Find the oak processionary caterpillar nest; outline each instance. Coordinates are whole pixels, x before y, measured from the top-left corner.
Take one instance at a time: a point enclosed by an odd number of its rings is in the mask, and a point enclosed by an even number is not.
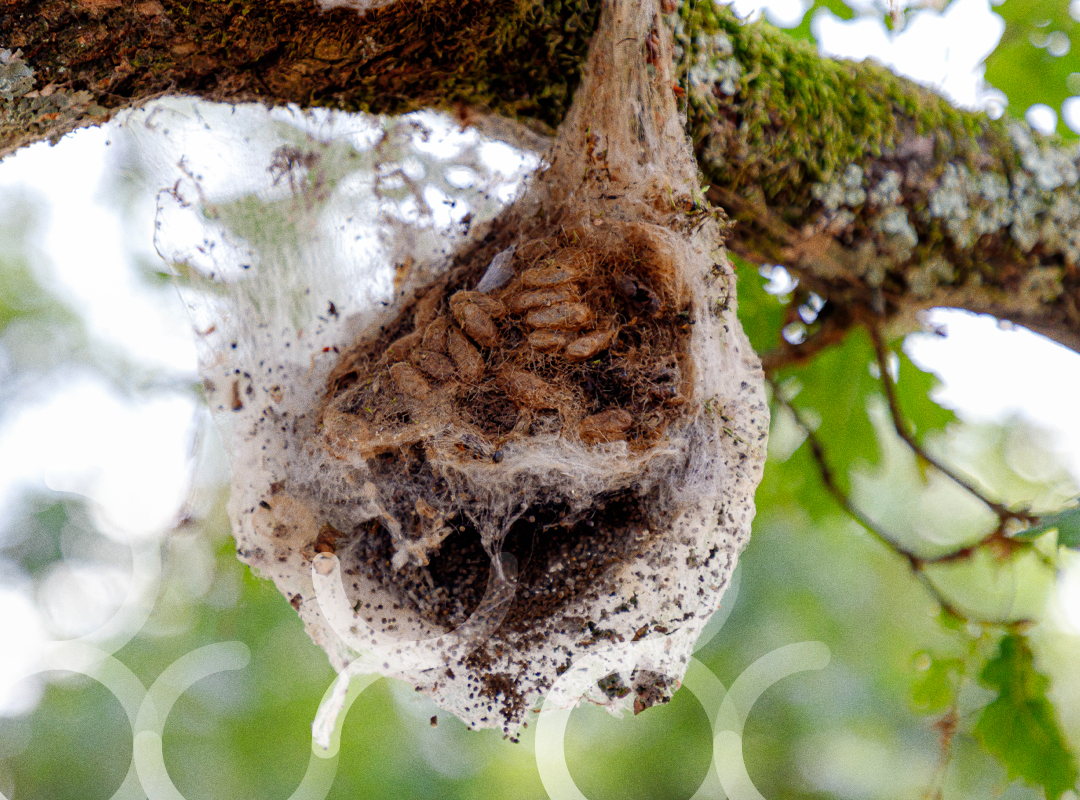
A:
[[[750,531],[769,422],[761,368],[735,316],[735,277],[721,247],[717,220],[700,204],[697,168],[671,93],[669,34],[656,3],[606,0],[583,81],[544,170],[518,202],[457,251],[447,268],[411,290],[392,320],[339,336],[337,362],[320,367],[296,346],[294,362],[255,365],[272,385],[266,398],[251,399],[226,358],[204,364],[214,405],[236,411],[232,428],[233,490],[229,508],[241,558],[278,585],[339,672],[351,664],[407,681],[473,727],[499,727],[512,735],[572,661],[616,643],[656,639],[631,673],[597,685],[589,699],[614,710],[647,707],[670,697],[709,616],[715,611]]]

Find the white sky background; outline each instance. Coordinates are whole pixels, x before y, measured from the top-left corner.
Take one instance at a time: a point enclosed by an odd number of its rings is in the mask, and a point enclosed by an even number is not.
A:
[[[189,489],[193,426],[200,413],[190,393],[162,391],[121,393],[106,380],[89,370],[48,376],[0,411],[0,543],[19,534],[7,530],[19,495],[28,488],[81,493],[94,500],[94,524],[108,538],[158,536],[177,515]],[[132,264],[132,253],[152,258],[153,208],[148,206],[138,227],[98,201],[109,169],[107,129],[89,129],[67,136],[58,146],[34,145],[0,162],[0,195],[26,190],[47,200],[49,211],[41,241],[50,263],[41,266],[40,280],[83,317],[95,347],[111,349],[150,372],[185,382],[196,381],[196,356],[191,327],[175,290],[149,285]],[[1054,431],[1062,455],[1080,482],[1080,356],[1027,332],[998,330],[994,320],[957,312],[937,312],[932,322],[947,325],[949,337],[912,336],[905,347],[916,362],[939,373],[946,381],[936,400],[958,409],[965,418],[1000,420],[1013,413]],[[905,31],[893,38],[875,18],[846,23],[825,12],[815,18],[814,29],[824,51],[837,56],[860,58],[872,56],[970,106],[984,105],[998,97],[982,86],[982,60],[996,45],[1003,26],[987,0],[956,0],[945,14],[919,12]],[[39,690],[24,680],[10,693],[11,679],[37,661],[45,641],[52,635],[71,635],[78,623],[44,619],[30,598],[30,585],[0,559],[0,713],[25,713],[35,707]],[[797,24],[807,4],[801,0],[735,0],[743,14],[765,11],[776,23]],[[87,618],[106,616],[116,592],[100,591],[82,583]],[[1063,583],[1071,600],[1072,622],[1080,632],[1080,572]],[[5,381],[6,359],[0,346],[0,382]],[[112,585],[115,575],[102,573],[99,582]],[[77,580],[94,582],[82,571]]]

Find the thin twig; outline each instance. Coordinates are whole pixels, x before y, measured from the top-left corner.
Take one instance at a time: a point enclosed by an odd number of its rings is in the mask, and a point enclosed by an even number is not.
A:
[[[880,332],[876,327],[870,326],[869,331],[873,341],[882,382],[896,433],[919,458],[932,466],[988,506],[1004,522],[1009,519],[1014,519],[1029,525],[1039,518],[1024,511],[1013,511],[1002,504],[991,499],[974,486],[972,482],[924,450],[910,431],[906,423],[899,405],[892,376],[889,372],[887,360],[888,351]],[[995,531],[983,540],[988,541],[999,535],[999,531]],[[981,546],[984,542],[980,542],[975,547]]]
[[[945,782],[949,768],[953,760],[953,746],[958,727],[958,710],[959,690],[957,692],[952,705],[949,709],[933,726],[939,732],[939,760],[930,786],[924,795],[925,800],[943,800]]]
[[[819,469],[825,487],[843,509],[866,529],[868,533],[886,547],[904,558],[915,575],[944,610],[960,619],[968,620],[969,616],[959,610],[943,596],[936,586],[925,572],[924,568],[927,563],[932,563],[906,548],[884,532],[850,500],[847,494],[835,481],[832,470],[827,462],[822,444],[808,423],[804,420],[796,407],[784,398],[782,392],[770,375],[765,378],[772,388],[774,398],[791,412],[797,424],[805,431],[812,455]]]

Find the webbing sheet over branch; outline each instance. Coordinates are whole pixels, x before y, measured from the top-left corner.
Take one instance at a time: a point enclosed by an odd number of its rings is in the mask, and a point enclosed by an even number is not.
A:
[[[410,682],[471,725],[515,730],[559,674],[580,655],[603,654],[612,643],[655,639],[637,664],[612,656],[620,680],[597,687],[591,700],[613,708],[643,708],[665,699],[680,680],[699,632],[717,605],[748,536],[769,426],[762,373],[735,316],[735,278],[719,241],[719,226],[700,198],[696,165],[671,93],[670,31],[655,2],[606,1],[583,84],[544,170],[521,199],[445,262],[423,266],[391,316],[366,313],[360,304],[331,306],[332,320],[302,298],[261,297],[274,283],[243,271],[215,287],[222,327],[242,325],[251,364],[237,366],[229,353],[209,356],[204,367],[224,416],[232,418],[233,492],[230,509],[242,559],[275,580],[339,670],[354,662]],[[307,355],[336,348],[342,352],[336,366]],[[236,393],[242,382],[251,380],[253,402]],[[264,260],[256,269],[273,276],[274,265]],[[275,348],[275,331],[292,330]]]

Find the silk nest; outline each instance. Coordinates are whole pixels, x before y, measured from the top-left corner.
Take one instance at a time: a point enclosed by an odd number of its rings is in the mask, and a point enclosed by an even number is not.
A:
[[[587,690],[586,699],[617,712],[661,703],[678,687],[698,635],[719,603],[749,535],[769,422],[762,370],[736,319],[735,276],[721,244],[722,220],[707,206],[674,94],[669,20],[654,2],[607,1],[571,111],[550,148],[516,193],[478,155],[491,141],[445,124],[443,135],[460,143],[442,156],[423,118],[360,121],[342,115],[272,120],[258,167],[230,188],[215,188],[183,162],[181,180],[161,196],[159,245],[174,262],[200,338],[203,385],[230,452],[232,483],[229,511],[240,558],[275,584],[344,678],[319,719],[326,734],[352,675],[372,671],[406,681],[473,727],[499,727],[513,736],[562,673],[584,656],[612,657],[612,674]],[[647,642],[630,664],[616,644]]]

